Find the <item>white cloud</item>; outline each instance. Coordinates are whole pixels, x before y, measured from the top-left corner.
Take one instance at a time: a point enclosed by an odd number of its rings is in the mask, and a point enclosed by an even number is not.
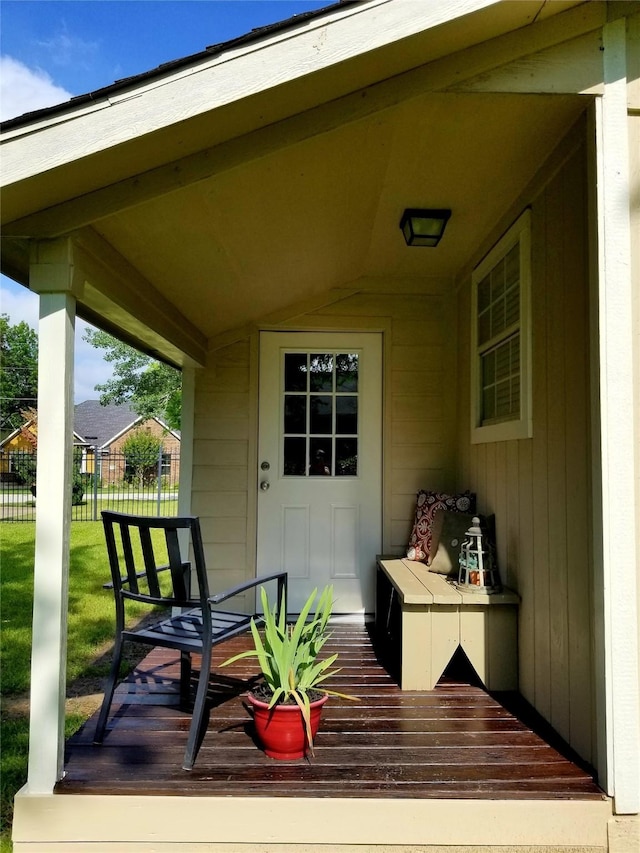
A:
[[[30,69],[22,63],[8,56],[2,56],[0,60],[0,119],[4,120],[34,110],[64,102],[72,95],[61,87],[56,85],[44,71]],[[94,389],[96,384],[102,384],[112,376],[112,366],[103,359],[103,351],[91,346],[82,339],[87,324],[78,318],[76,322],[75,343],[74,396],[76,404],[88,399],[97,399],[99,395]],[[0,276],[0,312],[8,315],[12,324],[24,321],[37,331],[39,316],[39,300],[36,294],[4,276]]]
[[[0,61],[0,120],[4,120],[18,116],[31,111],[68,101],[73,96],[63,88],[55,84],[46,72],[39,69],[31,69],[19,61],[9,56],[1,56]]]
[[[52,63],[58,66],[64,67],[72,65],[76,67],[88,68],[99,49],[99,43],[94,41],[88,41],[70,33],[66,22],[62,22],[61,29],[49,39],[36,42],[38,49],[47,53]]]
[[[0,279],[0,312],[9,316],[12,325],[25,321],[32,328],[37,330],[39,315],[39,301],[37,295],[3,275]]]

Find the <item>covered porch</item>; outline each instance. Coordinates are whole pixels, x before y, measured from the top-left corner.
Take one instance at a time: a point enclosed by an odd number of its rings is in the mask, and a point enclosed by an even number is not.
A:
[[[463,660],[454,660],[433,691],[402,691],[378,660],[373,623],[335,625],[328,653],[339,652],[343,671],[333,679],[332,687],[359,697],[358,703],[334,698],[326,705],[313,759],[286,762],[270,760],[256,746],[242,696],[260,673],[249,660],[220,671],[216,664],[251,644],[246,634],[216,648],[211,679],[209,724],[193,772],[179,769],[190,715],[178,705],[179,666],[171,651],[156,649],[141,661],[134,673],[118,688],[111,721],[103,746],[92,745],[95,716],[66,744],[65,775],[46,804],[20,800],[24,821],[31,807],[50,843],[56,839],[52,826],[71,809],[76,814],[74,837],[64,836],[84,850],[158,850],[153,837],[184,844],[203,844],[203,849],[229,851],[253,834],[266,851],[274,844],[300,846],[306,839],[304,825],[313,823],[316,849],[348,849],[348,845],[392,844],[394,850],[413,843],[517,845],[525,836],[531,845],[604,849],[612,804],[593,780],[593,774],[517,693],[489,694],[474,682],[472,668]],[[112,847],[99,842],[107,825],[116,823]]]
[[[606,836],[622,815],[636,821],[640,802],[640,701],[638,685],[638,333],[639,13],[634,3],[364,0],[332,6],[4,126],[3,270],[41,295],[38,495],[44,495],[37,523],[29,780],[16,799],[15,850],[163,851],[186,849],[249,851],[421,846],[622,848]],[[136,678],[152,681],[163,702],[124,702],[98,762],[83,735],[63,749],[70,504],[73,325],[76,314],[183,370],[182,452],[179,513],[200,516],[212,591],[276,570],[288,570],[302,591],[336,578],[362,596],[349,611],[371,612],[375,554],[405,555],[419,489],[474,492],[480,514],[494,515],[500,579],[520,597],[516,653],[518,691],[596,773],[598,786],[485,693],[445,683],[428,693],[401,693],[377,667],[362,637],[343,674],[366,701],[330,709],[315,763],[290,766],[287,792],[250,741],[238,696],[217,704],[195,776],[186,777],[171,759],[187,722],[177,709],[160,714],[173,664],[161,657],[150,657]],[[286,357],[310,374],[313,360],[336,360],[360,358],[357,429],[337,430],[327,441],[355,458],[358,473],[311,479],[306,454],[324,429],[284,429]],[[510,308],[496,286],[501,338],[482,343],[509,353],[510,411],[481,413],[493,385],[489,350],[479,346],[479,289],[513,270]],[[408,246],[399,227],[404,210],[415,207],[451,211],[444,237],[434,248]],[[283,449],[302,439],[300,468],[291,473]],[[298,797],[289,784],[297,776],[313,785]],[[323,499],[323,529],[310,497]],[[312,407],[313,388],[294,388]]]

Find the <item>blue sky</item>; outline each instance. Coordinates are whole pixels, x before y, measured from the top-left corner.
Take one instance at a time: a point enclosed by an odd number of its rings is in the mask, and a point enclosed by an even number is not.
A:
[[[246,33],[252,29],[282,20],[304,11],[319,9],[331,4],[332,0],[0,0],[0,117],[4,120],[29,111],[63,102],[72,96],[96,90],[117,80],[149,70],[165,62],[199,52],[207,47]],[[98,398],[93,386],[110,378],[110,366],[102,360],[101,353],[81,340],[86,324],[78,320],[76,334],[75,402]],[[0,311],[9,315],[12,324],[24,320],[37,329],[38,301],[36,296],[4,276],[0,276]]]

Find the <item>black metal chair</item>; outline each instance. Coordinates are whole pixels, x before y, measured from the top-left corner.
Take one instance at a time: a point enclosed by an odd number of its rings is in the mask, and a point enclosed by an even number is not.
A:
[[[278,607],[283,599],[286,607],[287,573],[278,573],[253,579],[216,595],[210,596],[199,519],[195,517],[150,517],[103,511],[102,515],[112,579],[106,586],[113,588],[116,608],[116,633],[113,658],[94,738],[96,744],[102,743],[119,671],[124,642],[130,641],[180,650],[180,692],[183,699],[188,699],[191,677],[191,654],[196,653],[202,656],[190,728],[182,767],[186,770],[192,769],[206,726],[206,703],[213,646],[249,629],[252,615],[258,625],[263,621],[261,614],[216,609],[222,602],[269,582],[276,582]],[[154,622],[130,629],[125,628],[125,603],[128,599],[157,607],[174,608],[169,616],[165,613]],[[197,596],[191,596],[191,563],[182,559],[179,538],[190,535],[191,553],[197,581]]]

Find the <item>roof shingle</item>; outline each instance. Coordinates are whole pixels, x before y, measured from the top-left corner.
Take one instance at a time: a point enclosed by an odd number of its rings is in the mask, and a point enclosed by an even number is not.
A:
[[[140,417],[126,404],[119,405],[111,404],[104,406],[97,400],[88,400],[75,406],[74,413],[74,432],[85,440],[87,444],[94,446],[101,447],[110,442],[113,438],[135,422]]]

